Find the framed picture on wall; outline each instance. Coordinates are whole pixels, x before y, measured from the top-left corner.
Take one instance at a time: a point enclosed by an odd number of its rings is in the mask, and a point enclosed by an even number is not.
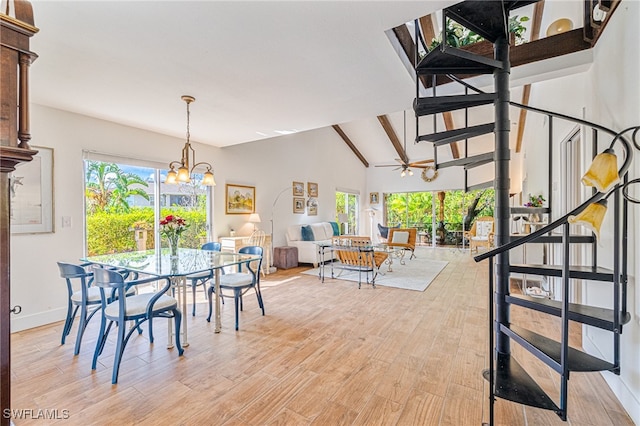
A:
[[[318,185],[317,183],[309,182],[307,184],[308,196],[311,197],[318,197]]]
[[[294,196],[300,196],[300,197],[304,196],[304,183],[295,181],[292,184],[293,197]]]
[[[317,207],[317,205],[310,205],[308,208],[308,212],[306,213],[310,216],[316,216],[318,212]]]
[[[379,193],[377,192],[373,192],[371,193],[370,194],[370,204],[378,204],[379,202]]]
[[[12,234],[49,233],[54,232],[53,219],[53,148],[31,146],[39,151],[30,162],[19,163],[14,171],[9,174],[10,190],[10,226]]]
[[[297,197],[293,198],[293,213],[296,214],[303,214],[305,211],[305,199],[303,198],[302,198]]]
[[[225,201],[225,214],[250,214],[255,212],[255,187],[242,185],[230,184],[226,184]]]

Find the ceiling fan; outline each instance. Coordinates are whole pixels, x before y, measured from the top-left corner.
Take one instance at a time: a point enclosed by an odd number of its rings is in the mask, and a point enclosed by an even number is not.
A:
[[[394,134],[390,134],[389,136],[398,153],[403,158],[398,158],[394,159],[400,164],[393,164],[377,165],[374,167],[396,167],[392,170],[401,170],[401,178],[408,174],[412,176],[414,172],[410,168],[435,169],[431,163],[435,163],[433,159],[429,159],[411,162],[406,155],[406,110],[403,113],[403,128],[404,132],[403,139],[403,147],[400,147]],[[394,133],[392,129],[390,133]]]

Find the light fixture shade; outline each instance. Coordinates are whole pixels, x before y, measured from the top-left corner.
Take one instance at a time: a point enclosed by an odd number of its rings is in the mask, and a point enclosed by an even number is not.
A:
[[[172,168],[167,174],[164,184],[176,184],[177,182],[177,174]]]
[[[260,223],[261,221],[261,219],[258,213],[251,213],[249,217],[248,222],[253,223]]]
[[[407,172],[403,169],[400,176],[403,177],[405,177],[406,173]]]
[[[618,174],[618,170],[617,157],[612,149],[607,149],[595,157],[589,169],[582,178],[583,185],[594,187],[600,192],[607,192],[620,182],[620,178]]]
[[[348,215],[344,213],[340,213],[342,214],[338,214],[338,222],[343,223],[349,222],[348,221]]]
[[[181,166],[178,170],[177,175],[177,179],[179,182],[183,182],[187,183],[190,182],[190,173],[188,169],[184,166]]]
[[[413,171],[410,169],[408,169],[408,172],[409,176],[413,176]]]
[[[204,173],[203,177],[202,184],[206,186],[216,186],[214,175],[211,171],[208,171]]]
[[[607,210],[607,200],[601,200],[591,204],[589,206],[576,216],[569,216],[568,221],[571,224],[576,224],[581,225],[591,230],[599,241],[600,236],[600,228]]]

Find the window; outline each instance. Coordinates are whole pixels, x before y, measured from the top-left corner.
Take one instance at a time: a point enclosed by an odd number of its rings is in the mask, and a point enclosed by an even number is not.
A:
[[[160,219],[170,214],[179,215],[187,221],[190,228],[181,236],[180,247],[199,248],[204,242],[208,241],[211,218],[210,200],[212,192],[209,188],[201,186],[195,178],[190,184],[165,185],[162,166],[134,160],[125,159],[87,152],[85,156],[84,168],[85,172],[85,251],[89,256],[110,253],[152,249],[157,246],[167,247],[168,243],[162,238],[155,238]]]
[[[359,217],[358,219],[359,205],[359,194],[355,192],[346,192],[338,190],[336,193],[336,220],[342,228],[341,230],[343,234],[358,235],[358,225]],[[346,214],[346,220],[340,220],[345,218],[339,215],[343,215]]]

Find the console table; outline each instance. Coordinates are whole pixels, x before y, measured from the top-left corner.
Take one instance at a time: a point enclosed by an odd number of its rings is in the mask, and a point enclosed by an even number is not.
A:
[[[228,252],[238,253],[240,248],[249,245],[250,236],[237,236],[233,237],[220,237],[219,241],[221,244],[221,251]],[[263,250],[263,257],[262,270],[263,274],[269,274],[269,271],[271,263],[271,235],[265,235],[264,245],[262,246]]]

